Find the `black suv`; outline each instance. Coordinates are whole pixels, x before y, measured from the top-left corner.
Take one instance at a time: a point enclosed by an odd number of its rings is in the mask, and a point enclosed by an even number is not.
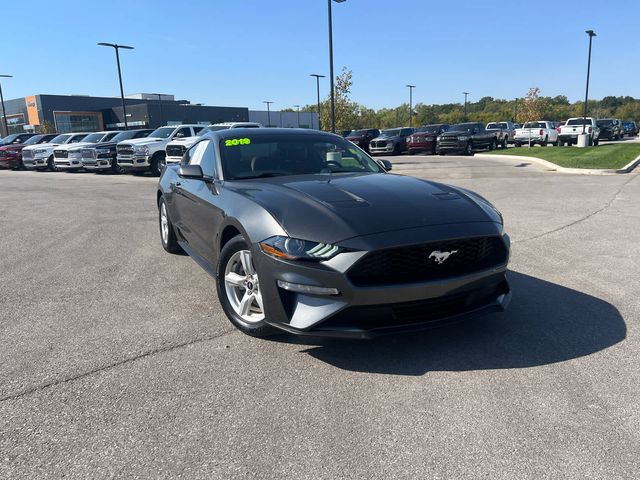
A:
[[[116,159],[117,153],[116,148],[118,143],[127,140],[142,138],[146,137],[154,130],[150,129],[141,129],[137,130],[130,130],[119,132],[110,139],[95,145],[83,147],[81,151],[82,157],[82,164],[85,170],[98,172],[103,171],[110,171],[114,173],[122,173],[123,169],[118,165]]]
[[[599,140],[618,140],[624,137],[624,129],[621,121],[617,119],[597,119],[597,125],[600,129]]]

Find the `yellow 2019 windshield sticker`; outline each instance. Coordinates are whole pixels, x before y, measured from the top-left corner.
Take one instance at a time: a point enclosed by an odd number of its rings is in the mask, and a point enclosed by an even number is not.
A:
[[[225,140],[225,146],[228,147],[242,145],[249,145],[252,141],[248,138],[239,138],[237,139],[233,139]]]

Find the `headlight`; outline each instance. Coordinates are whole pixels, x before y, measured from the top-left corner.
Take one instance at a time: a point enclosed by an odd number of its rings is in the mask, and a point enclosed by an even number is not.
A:
[[[342,250],[340,247],[334,245],[314,242],[287,237],[279,236],[273,236],[259,243],[261,250],[267,254],[280,259],[291,260],[326,260],[334,256]]]
[[[134,152],[137,154],[146,155],[149,153],[149,149],[148,146],[135,146],[134,148]]]
[[[437,136],[436,139],[437,142],[440,142],[442,140],[442,136]]]
[[[469,136],[458,136],[457,139],[459,141],[467,141],[469,138]]]

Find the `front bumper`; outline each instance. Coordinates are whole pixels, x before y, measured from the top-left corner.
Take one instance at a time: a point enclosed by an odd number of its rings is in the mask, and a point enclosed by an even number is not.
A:
[[[438,142],[436,149],[439,154],[441,152],[446,153],[463,152],[466,148],[468,141],[448,141],[444,142]]]
[[[356,286],[349,280],[348,270],[369,251],[398,246],[400,238],[396,232],[353,239],[349,243],[356,251],[345,252],[321,264],[300,262],[287,262],[275,259],[262,252],[258,245],[254,245],[254,264],[261,278],[261,288],[269,323],[275,327],[292,333],[305,335],[368,338],[382,334],[424,329],[477,314],[504,310],[510,299],[510,290],[506,277],[507,262],[465,275],[415,283],[366,286]],[[447,229],[441,226],[417,229],[402,233],[414,243],[430,242],[436,239],[453,238],[460,226],[449,228],[448,237],[441,236]],[[278,280],[301,285],[334,288],[339,291],[339,295],[314,295],[292,292],[278,287]],[[471,236],[500,234],[496,224],[489,223],[470,226]],[[509,239],[504,235],[505,246],[509,248]]]
[[[374,154],[378,154],[393,153],[395,150],[395,144],[392,142],[388,142],[386,145],[382,146],[374,146],[370,144],[369,149],[369,153]]]
[[[57,170],[78,170],[83,168],[83,165],[81,159],[73,159],[75,158],[60,159],[54,158],[54,163]]]
[[[25,168],[30,170],[45,169],[48,167],[48,157],[36,157],[25,159],[23,156],[23,164]]]
[[[523,137],[515,137],[514,142],[517,143],[526,144],[530,141],[528,140],[530,139],[532,143],[539,143],[544,141],[544,137],[543,137],[539,135],[532,135],[530,138],[529,136]]]
[[[148,169],[150,166],[150,156],[146,155],[117,155],[117,162],[119,166],[126,170]]]
[[[111,158],[83,158],[82,161],[83,168],[89,171],[104,171],[112,169],[112,162],[115,161]]]
[[[436,140],[431,140],[433,141],[415,142],[407,143],[407,150],[410,152],[427,151],[433,149],[436,144]]]
[[[166,162],[166,164],[177,164],[181,163],[182,159],[182,157],[171,156],[167,156],[165,160]]]
[[[20,164],[20,158],[17,156],[3,156],[5,157],[0,157],[0,168],[10,168],[8,169],[17,168]]]

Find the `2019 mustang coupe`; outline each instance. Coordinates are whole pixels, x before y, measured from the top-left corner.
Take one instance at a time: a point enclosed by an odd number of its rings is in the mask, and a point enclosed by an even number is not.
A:
[[[286,129],[235,129],[206,133],[185,153],[181,164],[164,167],[157,191],[161,240],[164,249],[174,254],[183,249],[215,279],[221,304],[231,323],[247,334],[264,337],[276,328],[298,334],[368,337],[398,331],[412,330],[481,312],[504,310],[510,299],[510,289],[505,276],[511,242],[504,232],[502,216],[489,201],[471,191],[407,176],[388,174],[392,164],[385,160],[375,160],[343,138],[329,133]]]

